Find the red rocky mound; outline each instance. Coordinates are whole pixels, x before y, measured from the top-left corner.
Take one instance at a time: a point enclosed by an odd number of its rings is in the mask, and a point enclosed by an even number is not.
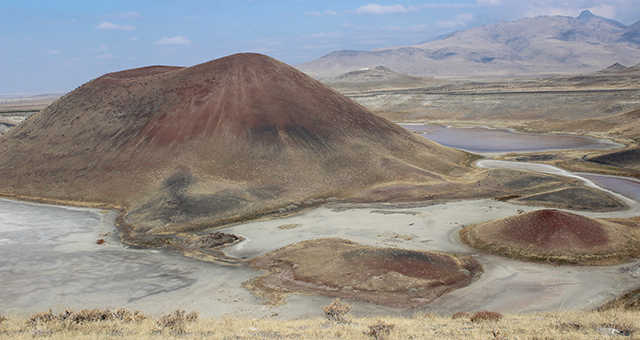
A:
[[[543,209],[463,228],[460,232],[461,240],[475,248],[505,256],[533,260],[545,260],[580,264],[601,263],[608,262],[612,263],[622,261],[637,250],[638,244],[632,230],[628,226],[603,220],[595,219],[567,212],[550,209]]]
[[[394,307],[416,307],[427,303],[447,292],[468,285],[482,274],[482,265],[470,256],[431,252],[366,246],[342,239],[319,239],[297,243],[261,256],[251,261],[251,265],[256,268],[269,270],[271,273],[256,280],[248,286],[257,289],[259,294],[272,295],[279,299],[278,293],[294,293],[317,294],[336,297],[353,298]]]
[[[434,187],[457,191],[455,186],[442,185],[451,179],[468,171],[469,156],[421,138],[373,114],[365,108],[292,67],[266,56],[257,54],[238,54],[186,68],[157,66],[106,74],[76,89],[7,133],[0,138],[0,195],[79,204],[116,205],[127,211],[123,222],[141,234],[151,230],[163,232],[207,227],[298,207],[306,202],[320,202],[328,197],[368,199],[366,190],[393,185],[418,183],[423,186],[418,196]]]
[[[606,229],[602,222],[584,216],[562,211],[545,209],[535,211],[502,221],[501,234],[506,241],[523,244],[529,244],[540,249],[586,248],[604,246],[609,242]]]

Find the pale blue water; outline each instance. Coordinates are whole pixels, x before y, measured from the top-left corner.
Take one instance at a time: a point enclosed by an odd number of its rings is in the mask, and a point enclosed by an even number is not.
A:
[[[404,128],[421,133],[425,137],[442,145],[477,153],[497,153],[520,152],[529,152],[572,149],[614,149],[623,145],[609,141],[596,139],[588,137],[565,135],[520,133],[502,129],[493,129],[476,127],[472,128],[456,128],[443,126],[399,124]]]

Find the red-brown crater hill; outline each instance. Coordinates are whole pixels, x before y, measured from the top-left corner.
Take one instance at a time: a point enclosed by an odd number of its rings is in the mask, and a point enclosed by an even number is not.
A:
[[[257,54],[237,54],[187,68],[156,66],[106,74],[76,89],[2,136],[0,140],[0,195],[82,205],[118,206],[126,210],[123,221],[138,236],[187,230],[195,230],[320,202],[327,198],[372,200],[366,192],[376,192],[375,200],[387,199],[386,193],[401,197],[405,187],[412,188],[411,195],[460,191],[460,185],[448,185],[469,171],[470,155],[433,143],[373,114],[358,104],[292,67],[269,57]],[[400,188],[396,190],[376,190],[391,186]],[[422,185],[417,192],[411,186],[416,184]]]
[[[330,238],[299,242],[263,255],[249,262],[253,268],[269,270],[269,274],[243,284],[247,288],[252,289],[254,293],[270,298],[272,303],[278,303],[283,296],[290,293],[317,294],[327,296],[357,299],[388,306],[405,308],[423,305],[452,290],[466,286],[480,277],[483,268],[478,261],[467,255],[391,248],[384,248],[361,245],[347,240]]]
[[[502,256],[525,260],[587,265],[606,264],[614,264],[627,261],[631,258],[639,255],[640,245],[638,237],[638,227],[634,225],[599,219],[595,219],[559,210],[545,209],[521,214],[466,227],[459,231],[460,238],[463,242],[477,249]]]

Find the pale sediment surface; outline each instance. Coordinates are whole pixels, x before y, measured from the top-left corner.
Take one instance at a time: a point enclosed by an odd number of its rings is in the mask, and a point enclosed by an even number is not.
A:
[[[269,308],[242,287],[242,283],[264,273],[242,266],[227,266],[197,261],[175,253],[124,246],[118,238],[114,222],[117,213],[93,209],[53,206],[0,199],[0,313],[26,314],[51,308],[128,308],[152,314],[164,313],[177,308],[199,311],[203,316],[237,315],[260,316],[276,314],[285,318],[318,313],[321,305],[329,303],[331,299],[319,296],[290,295],[283,306]],[[486,199],[453,202],[416,207],[380,204],[374,207],[339,204],[327,205],[296,216],[274,220],[251,222],[220,229],[247,239],[226,249],[227,255],[249,259],[299,241],[333,237],[346,239],[368,245],[472,254],[484,265],[484,273],[480,279],[467,287],[448,293],[422,308],[441,312],[470,311],[486,309],[515,312],[595,307],[628,289],[635,288],[640,277],[640,261],[605,267],[581,267],[528,263],[480,254],[459,242],[456,234],[463,226],[514,215],[534,208]],[[638,215],[637,195],[640,191],[640,183],[629,179],[607,176],[574,174],[546,165],[493,161],[482,161],[485,166],[509,166],[591,179],[591,186],[605,185],[613,191],[631,197],[626,199],[633,209],[612,213],[582,213],[591,217],[629,217]],[[378,306],[350,300],[355,314],[411,314],[415,311]],[[104,244],[96,243],[103,238]]]
[[[193,260],[174,253],[125,246],[119,241],[114,224],[116,212],[36,204],[0,199],[0,313],[25,314],[48,309],[75,308],[121,308],[139,309],[152,315],[171,311],[177,308],[200,311],[204,315],[212,316],[233,313],[263,314],[277,312],[260,305],[252,295],[240,287],[240,283],[256,275],[256,271],[248,268],[220,266]],[[99,239],[105,240],[104,244],[96,244]]]
[[[197,261],[178,254],[124,246],[119,241],[113,224],[115,213],[89,209],[59,207],[6,200],[0,200],[1,239],[0,256],[0,312],[25,314],[49,308],[124,308],[138,309],[151,314],[159,314],[178,308],[198,311],[205,316],[236,315],[262,316],[276,313],[285,318],[320,312],[320,306],[330,302],[330,297],[290,295],[282,307],[269,308],[242,287],[241,283],[264,273],[245,267],[233,267]],[[250,258],[298,241],[324,237],[340,237],[364,244],[474,254],[474,250],[457,241],[457,231],[464,225],[509,216],[530,208],[485,199],[447,203],[421,207],[395,207],[355,208],[346,206],[321,207],[300,215],[278,220],[252,222],[221,229],[248,239],[227,249],[227,255]],[[445,312],[468,311],[490,308],[506,311],[524,311],[592,307],[637,284],[640,273],[639,262],[609,267],[574,267],[524,263],[483,254],[477,258],[483,263],[485,272],[480,280],[465,288],[451,292],[423,308]],[[350,300],[355,314],[411,314],[415,311],[384,307]],[[107,241],[101,245],[95,244],[101,237]],[[291,224],[300,226],[283,228],[278,227]]]
[[[455,202],[415,208],[365,208],[344,210],[340,209],[319,208],[304,214],[281,220],[248,223],[223,229],[248,239],[227,249],[227,255],[251,258],[288,244],[318,237],[336,237],[348,239],[362,244],[472,254],[477,254],[475,250],[459,242],[457,232],[462,226],[514,215],[521,211],[529,211],[534,209],[491,200],[477,200]],[[488,255],[476,255],[484,267],[484,273],[480,279],[467,287],[450,292],[422,308],[441,312],[474,311],[489,308],[502,311],[513,312],[582,308],[594,308],[614,297],[626,289],[634,288],[640,275],[640,261],[615,266],[591,267],[557,266],[550,264],[526,263]],[[296,228],[282,230],[277,226],[286,224],[301,224]]]

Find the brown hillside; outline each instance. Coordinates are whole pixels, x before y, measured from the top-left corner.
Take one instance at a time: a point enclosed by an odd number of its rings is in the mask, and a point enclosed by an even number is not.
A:
[[[636,172],[640,172],[640,150],[639,146],[634,148],[631,148],[620,151],[611,152],[606,154],[601,155],[587,158],[588,161],[609,165],[611,165],[625,169],[631,170]]]
[[[467,227],[460,231],[461,240],[473,247],[500,255],[530,260],[544,260],[556,262],[577,263],[615,263],[626,260],[628,256],[637,253],[639,244],[633,232],[628,226],[557,210],[549,209],[543,209]]]
[[[211,225],[266,212],[290,209],[312,198],[317,202],[329,197],[347,198],[373,187],[396,183],[420,183],[427,186],[445,183],[450,176],[464,173],[468,170],[469,155],[433,143],[372,114],[365,108],[299,71],[272,58],[256,54],[238,54],[186,68],[156,66],[107,74],[76,89],[0,137],[0,194],[69,202],[121,205],[128,210],[125,220],[142,232]]]

